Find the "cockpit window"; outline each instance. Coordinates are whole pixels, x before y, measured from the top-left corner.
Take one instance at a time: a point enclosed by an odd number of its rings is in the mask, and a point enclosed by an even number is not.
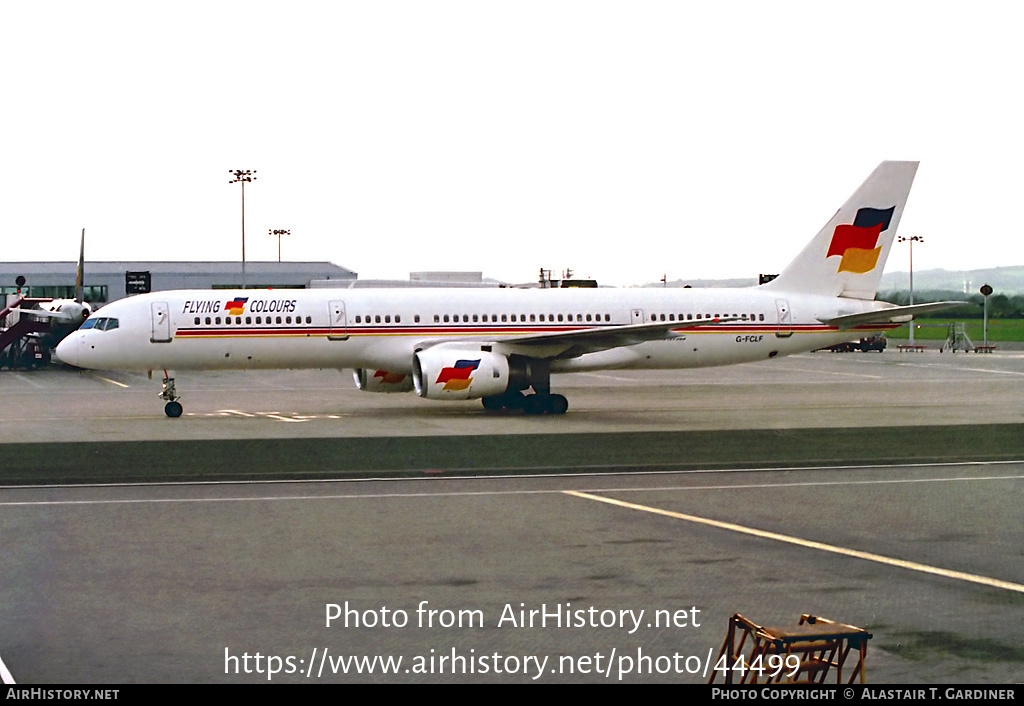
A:
[[[80,329],[89,329],[94,328],[100,330],[110,330],[118,328],[119,324],[119,320],[115,318],[105,317],[101,317],[99,318],[89,318],[81,325]]]

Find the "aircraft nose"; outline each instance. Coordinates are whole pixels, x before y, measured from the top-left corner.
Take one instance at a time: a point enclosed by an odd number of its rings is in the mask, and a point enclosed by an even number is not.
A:
[[[56,356],[61,361],[68,364],[77,366],[80,362],[80,349],[82,336],[77,333],[73,333],[60,342],[55,349]]]

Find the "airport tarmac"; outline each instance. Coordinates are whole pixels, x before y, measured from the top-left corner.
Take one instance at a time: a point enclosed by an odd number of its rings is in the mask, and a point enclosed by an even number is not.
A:
[[[39,482],[77,464],[117,477],[131,454],[104,456],[102,449],[131,449],[168,472],[182,466],[213,468],[248,482],[0,488],[3,592],[0,608],[0,657],[19,683],[231,682],[615,682],[704,682],[734,612],[766,625],[790,624],[807,612],[870,630],[867,683],[1010,683],[1024,675],[1024,515],[1021,510],[1024,354],[880,354],[809,354],[767,363],[708,370],[603,373],[555,378],[554,388],[570,397],[570,412],[561,418],[485,414],[477,403],[443,405],[408,396],[363,394],[335,371],[224,373],[178,376],[188,417],[164,419],[155,379],[56,370],[0,374],[3,474],[29,468]],[[378,480],[255,483],[239,443],[274,455],[266,467],[319,467],[321,477],[378,476]],[[343,656],[403,658],[395,673],[341,673]],[[520,625],[520,610],[582,611],[584,625]],[[325,619],[334,605],[360,627]],[[402,459],[419,477],[397,478]],[[361,458],[347,467],[342,457],[347,448]],[[188,444],[202,451],[175,457]]]
[[[513,434],[568,434],[612,432],[902,426],[1024,422],[1024,351],[998,351],[993,354],[898,353],[891,349],[882,353],[812,353],[739,366],[667,371],[609,371],[552,376],[552,388],[569,398],[569,413],[560,417],[486,413],[478,400],[446,403],[424,400],[413,394],[372,394],[356,390],[348,370],[180,372],[175,380],[186,412],[179,420],[164,417],[159,376],[50,369],[28,372],[0,371],[0,442],[288,438],[434,436]]]

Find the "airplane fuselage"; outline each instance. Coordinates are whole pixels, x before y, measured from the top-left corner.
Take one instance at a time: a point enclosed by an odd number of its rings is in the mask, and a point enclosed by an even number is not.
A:
[[[113,369],[142,371],[177,370],[307,368],[373,368],[408,374],[413,370],[413,352],[439,342],[473,348],[474,344],[548,334],[657,322],[679,322],[671,337],[562,358],[559,350],[550,350],[551,372],[621,368],[677,368],[713,366],[755,361],[812,350],[893,326],[877,324],[844,331],[820,322],[838,315],[878,309],[878,303],[750,289],[494,289],[417,289],[209,290],[161,292],[133,297],[110,304],[94,314],[95,325],[78,332],[61,347],[61,357],[72,364]],[[116,327],[105,328],[103,320],[116,320]]]

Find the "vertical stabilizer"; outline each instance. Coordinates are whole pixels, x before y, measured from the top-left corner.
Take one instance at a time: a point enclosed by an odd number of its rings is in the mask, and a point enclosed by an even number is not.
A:
[[[85,228],[82,229],[80,248],[80,255],[77,269],[76,282],[75,301],[79,303],[84,303],[84,238]]]
[[[764,286],[782,291],[869,300],[874,299],[910,190],[919,162],[887,161],[881,163],[816,236],[777,278]]]

